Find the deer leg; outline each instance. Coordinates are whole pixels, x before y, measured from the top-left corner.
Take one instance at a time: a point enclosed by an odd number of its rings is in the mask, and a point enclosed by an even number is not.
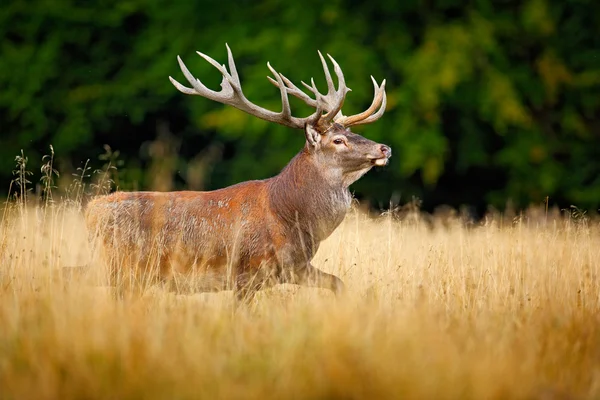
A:
[[[234,290],[236,301],[240,304],[249,303],[254,297],[256,293],[257,289],[251,285],[236,284]]]
[[[290,283],[312,287],[316,287],[330,289],[337,295],[342,294],[345,290],[345,286],[341,279],[334,275],[322,271],[316,268],[309,263],[304,266],[293,270],[291,275],[286,276],[283,281],[286,283]]]
[[[245,272],[237,275],[235,279],[234,291],[237,301],[243,303],[249,303],[254,297],[257,291],[264,289],[271,286],[276,283],[276,280],[270,269],[263,266],[264,267],[252,272]]]
[[[122,275],[118,267],[114,264],[110,262],[107,272],[108,284],[110,288],[112,295],[114,299],[120,300],[124,299],[125,295],[125,287]]]
[[[210,292],[210,289],[201,288],[197,288],[194,284],[193,278],[186,277],[185,275],[175,273],[170,276],[161,276],[160,281],[163,288],[164,289],[175,294],[182,295],[190,295],[195,293],[206,292]]]
[[[108,265],[107,272],[108,284],[111,289],[112,294],[115,299],[121,300],[131,296],[136,297],[141,294],[142,288],[140,284],[137,280],[132,266],[128,262],[129,260],[123,258],[111,260]]]
[[[234,286],[234,292],[236,300],[238,304],[249,303],[253,299],[256,292],[260,287],[255,280],[245,274],[241,274],[236,276]]]

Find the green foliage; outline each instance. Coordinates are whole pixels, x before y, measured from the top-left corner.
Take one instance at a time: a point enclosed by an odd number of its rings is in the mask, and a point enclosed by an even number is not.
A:
[[[13,0],[0,8],[0,181],[7,188],[15,156],[23,149],[31,164],[38,165],[49,144],[55,147],[58,167],[74,170],[90,158],[96,161],[104,143],[120,151],[124,166],[120,187],[150,187],[148,166],[152,160],[145,143],[156,139],[160,121],[166,121],[173,136],[181,141],[175,177],[177,186],[188,187],[186,171],[195,157],[222,147],[206,176],[206,187],[211,188],[276,174],[302,145],[302,135],[204,99],[185,96],[176,91],[166,77],[184,80],[175,59],[180,54],[192,72],[210,87],[219,88],[220,74],[194,53],[197,49],[224,63],[226,41],[233,48],[246,96],[259,104],[274,109],[281,107],[277,90],[267,80],[266,60],[295,82],[313,77],[321,88],[324,82],[316,49],[332,54],[343,68],[351,91],[345,106],[346,113],[362,111],[373,98],[369,75],[387,80],[388,108],[380,122],[356,130],[395,149],[389,169],[369,175],[355,185],[356,192],[385,204],[394,193],[424,196],[425,204],[490,202],[501,207],[511,198],[518,205],[550,199],[587,208],[600,207],[600,3],[589,0],[568,1],[532,0],[521,2],[439,0],[426,2],[384,0],[379,2],[330,1],[282,2],[273,0],[226,2],[212,0],[176,3],[158,0],[80,2],[34,0],[27,2]],[[310,110],[293,101],[294,112],[306,115]]]

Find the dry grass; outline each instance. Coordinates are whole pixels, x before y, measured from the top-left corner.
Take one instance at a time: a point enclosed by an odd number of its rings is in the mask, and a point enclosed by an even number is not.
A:
[[[146,398],[275,398],[530,399],[600,398],[600,338],[599,295],[600,225],[588,221],[550,217],[546,223],[523,221],[501,227],[495,221],[469,229],[452,220],[447,226],[431,229],[420,221],[398,221],[388,215],[373,219],[354,211],[319,251],[314,265],[341,276],[348,286],[348,295],[338,299],[323,290],[285,286],[261,292],[252,305],[231,313],[232,292],[177,296],[153,287],[142,297],[117,302],[89,278],[62,282],[53,277],[56,268],[87,263],[86,232],[79,212],[64,206],[50,206],[25,210],[17,205],[6,210],[0,230],[0,395],[3,399]]]

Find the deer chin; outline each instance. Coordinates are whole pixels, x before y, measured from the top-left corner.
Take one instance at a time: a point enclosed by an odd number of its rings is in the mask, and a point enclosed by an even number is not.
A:
[[[372,167],[374,165],[370,164],[362,168],[351,172],[347,172],[343,174],[343,185],[348,188],[351,184],[355,182],[368,172]]]

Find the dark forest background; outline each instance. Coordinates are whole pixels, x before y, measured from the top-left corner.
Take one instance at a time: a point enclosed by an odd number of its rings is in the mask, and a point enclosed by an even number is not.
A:
[[[225,42],[232,48],[247,98],[274,111],[280,108],[279,91],[268,82],[266,61],[295,82],[313,77],[322,90],[325,82],[316,50],[331,54],[340,63],[351,91],[344,107],[346,115],[364,110],[372,100],[373,90],[369,75],[387,80],[388,112],[377,122],[354,130],[372,139],[391,145],[394,154],[388,167],[370,172],[352,187],[357,197],[379,207],[420,197],[426,210],[441,204],[502,208],[511,203],[518,207],[549,202],[558,206],[597,210],[600,205],[600,2],[593,0],[474,0],[301,1],[190,1],[140,0],[134,1],[8,0],[0,8],[0,193],[7,193],[20,149],[29,159],[28,168],[39,174],[42,158],[53,145],[56,167],[66,181],[89,160],[91,170],[106,164],[108,158],[119,167],[115,180],[120,189],[214,189],[244,180],[265,178],[276,174],[303,145],[303,133],[253,118],[235,109],[198,97],[182,95],[169,83],[168,75],[185,83],[175,57],[179,54],[193,73],[214,90],[219,88],[220,73],[194,53],[198,50],[226,63]],[[293,101],[293,112],[304,116],[310,111]]]

